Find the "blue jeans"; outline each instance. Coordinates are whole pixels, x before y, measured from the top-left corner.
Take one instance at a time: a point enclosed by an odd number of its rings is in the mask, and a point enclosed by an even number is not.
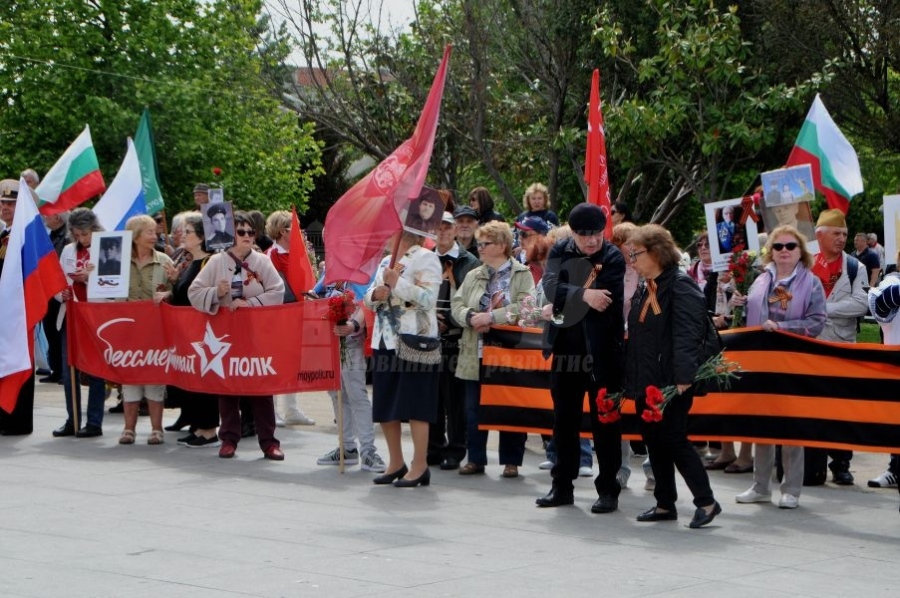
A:
[[[580,443],[580,467],[592,467],[593,460],[592,455],[593,451],[589,440],[585,438],[581,438]],[[551,438],[548,442],[546,449],[546,459],[555,464],[557,455],[556,452],[555,441]]]
[[[488,437],[488,431],[478,430],[479,418],[480,392],[481,385],[479,381],[465,380],[465,390],[467,425],[467,443],[468,461],[477,465],[487,465],[487,460],[486,446]],[[499,439],[499,462],[503,465],[522,465],[524,456],[527,434],[523,433],[501,431]]]
[[[102,427],[104,412],[104,405],[106,397],[105,382],[101,379],[88,375],[89,383],[87,413],[87,420],[86,425],[98,428]],[[61,331],[62,355],[62,380],[64,388],[66,407],[68,417],[67,422],[73,424],[75,420],[73,411],[71,369],[68,355],[66,326],[64,325]],[[76,379],[75,389],[76,393],[75,400],[78,413],[79,424],[83,427],[85,423],[81,418],[81,386]]]

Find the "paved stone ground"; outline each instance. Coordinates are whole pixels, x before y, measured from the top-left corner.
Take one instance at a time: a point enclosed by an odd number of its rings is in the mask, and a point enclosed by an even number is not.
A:
[[[104,437],[90,440],[52,439],[49,432],[64,421],[61,386],[38,385],[33,436],[0,438],[0,597],[291,597],[548,596],[811,596],[889,596],[897,592],[892,574],[900,565],[900,499],[896,490],[870,490],[864,483],[886,467],[886,455],[858,454],[852,463],[857,486],[805,488],[799,509],[785,512],[772,505],[736,505],[733,496],[750,485],[750,475],[711,474],[714,490],[725,511],[708,529],[686,529],[692,510],[687,489],[681,485],[681,521],[638,525],[634,516],[653,504],[637,459],[629,459],[635,472],[615,514],[593,516],[588,510],[595,497],[590,479],[577,481],[576,506],[540,511],[532,502],[549,487],[549,474],[536,468],[543,457],[538,437],[531,437],[520,479],[503,480],[495,463],[484,477],[463,477],[434,468],[431,487],[408,490],[372,486],[371,474],[352,467],[342,476],[333,468],[315,466],[315,458],[337,445],[329,398],[323,393],[301,395],[302,406],[319,424],[279,430],[287,461],[266,462],[254,442],[242,441],[235,460],[219,460],[215,450],[177,447],[173,432],[161,448],[144,445],[150,423],[143,417],[139,423],[138,445],[117,446],[122,416],[107,415]],[[177,415],[167,410],[168,423]]]

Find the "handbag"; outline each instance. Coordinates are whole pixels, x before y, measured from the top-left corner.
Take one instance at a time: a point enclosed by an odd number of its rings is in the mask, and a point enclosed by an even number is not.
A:
[[[393,329],[399,340],[397,347],[397,356],[404,361],[429,365],[439,364],[441,360],[441,341],[439,337],[431,337],[406,333],[402,335],[399,331],[399,325],[394,314],[389,296],[388,301],[388,318]]]

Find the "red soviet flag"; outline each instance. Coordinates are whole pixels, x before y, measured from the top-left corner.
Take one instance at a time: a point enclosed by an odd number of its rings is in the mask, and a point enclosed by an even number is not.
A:
[[[416,128],[412,136],[348,191],[332,206],[327,215],[324,230],[326,272],[325,285],[342,280],[365,285],[369,282],[381,259],[386,242],[403,227],[398,215],[411,199],[418,197],[425,180],[433,148],[451,47],[447,46]]]
[[[608,175],[605,142],[605,134],[600,99],[599,86],[600,74],[596,68],[593,73],[590,95],[588,122],[588,130],[585,165],[585,180],[588,186],[588,202],[600,206],[606,215],[607,219],[605,234],[606,239],[611,239],[613,225],[611,217],[611,194]]]
[[[289,252],[290,258],[285,276],[288,284],[298,301],[302,301],[305,293],[311,290],[316,284],[316,279],[310,262],[304,235],[301,230],[296,208],[292,205],[292,221],[289,245]]]

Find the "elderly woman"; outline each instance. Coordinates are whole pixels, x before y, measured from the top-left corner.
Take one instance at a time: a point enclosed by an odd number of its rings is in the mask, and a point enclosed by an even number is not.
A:
[[[451,300],[452,318],[463,326],[456,376],[465,382],[468,462],[458,471],[460,475],[484,474],[487,461],[487,432],[478,429],[478,412],[480,399],[479,358],[478,350],[480,333],[486,332],[492,324],[506,324],[510,314],[518,314],[518,305],[534,288],[534,281],[528,268],[512,258],[512,233],[509,226],[502,222],[488,222],[476,231],[477,246],[482,266],[470,271]],[[522,465],[527,435],[523,433],[500,432],[499,459],[504,468],[502,477],[513,478],[518,476],[518,466]]]
[[[366,306],[375,311],[372,345],[375,368],[373,374],[373,421],[380,423],[389,450],[389,460],[384,474],[373,479],[373,483],[380,485],[392,484],[396,487],[413,487],[430,484],[430,472],[427,462],[427,453],[429,425],[437,419],[439,371],[437,366],[409,362],[400,358],[401,333],[438,339],[436,310],[442,274],[440,261],[436,254],[422,247],[423,237],[405,231],[401,236],[397,251],[398,258],[392,268],[390,255],[383,260],[364,299]],[[408,468],[405,462],[401,442],[401,423],[404,419],[409,421],[413,445],[413,458]]]
[[[516,219],[516,223],[520,223],[529,217],[537,217],[555,226],[560,226],[559,217],[550,209],[551,205],[549,192],[546,186],[540,183],[534,183],[526,189],[523,198],[523,203],[524,211],[519,214]]]
[[[74,384],[75,400],[74,410],[72,396],[73,388],[67,342],[67,329],[65,321],[67,303],[73,301],[87,301],[87,279],[94,265],[90,263],[90,247],[93,232],[99,232],[103,229],[94,213],[86,208],[77,208],[70,213],[68,222],[70,235],[72,242],[65,246],[59,259],[70,286],[58,295],[63,303],[58,320],[60,327],[62,350],[62,382],[64,386],[67,414],[67,421],[52,433],[54,437],[75,436],[79,438],[101,437],[104,412],[105,392],[104,380],[88,375],[89,383],[87,413],[87,422],[77,431],[74,426],[75,418],[74,411],[78,412],[77,420],[81,421],[81,384]],[[80,377],[76,371],[76,381]]]
[[[275,242],[265,252],[275,268],[283,278],[286,277],[290,260],[290,239],[292,216],[290,212],[283,210],[272,212],[265,223],[265,236]],[[284,416],[280,416],[276,408],[276,425],[314,425],[315,421],[300,410],[296,393],[280,395]],[[285,303],[293,302],[298,300],[290,291],[289,287],[285,284]],[[305,253],[301,259],[308,259]],[[260,239],[257,235],[257,244]]]
[[[219,420],[217,396],[203,393],[195,392],[169,386],[166,391],[171,395],[176,393],[181,402],[182,412],[178,421],[189,427],[189,434],[177,440],[178,444],[193,448],[210,448],[219,446],[220,442],[216,432]],[[167,297],[168,302],[175,306],[191,306],[188,294],[190,286],[201,270],[205,268],[211,256],[205,251],[204,244],[205,237],[201,212],[187,212],[178,215],[182,228],[180,249],[185,260],[179,270],[179,275]]]
[[[234,214],[235,236],[235,245],[224,252],[211,257],[189,287],[188,294],[191,305],[203,313],[216,314],[220,307],[235,310],[283,303],[284,283],[268,257],[253,250],[256,234],[252,221],[246,212],[236,210]],[[248,397],[253,412],[259,444],[266,459],[280,461],[285,459],[274,433],[276,427],[273,397],[269,395]],[[220,395],[218,401],[221,423],[219,434],[222,443],[219,452],[219,458],[233,458],[241,436],[240,396]]]
[[[806,248],[806,238],[791,226],[779,226],[769,236],[763,258],[765,269],[754,282],[748,294],[747,307],[747,326],[760,326],[767,331],[783,330],[813,338],[818,336],[824,328],[826,319],[825,292],[820,280],[811,271],[814,259]],[[788,509],[797,508],[804,475],[804,447],[784,445],[782,449],[782,463],[784,471],[779,507]],[[771,498],[770,485],[771,473],[775,458],[775,449],[773,445],[757,444],[754,469],[754,485],[736,497],[737,503],[769,502]]]
[[[641,522],[677,520],[675,472],[676,468],[685,480],[693,496],[696,510],[689,527],[698,528],[709,524],[722,510],[714,497],[704,465],[687,436],[687,420],[694,396],[693,380],[702,361],[701,343],[707,335],[708,318],[705,299],[698,287],[678,266],[681,256],[670,233],[659,225],[641,226],[631,234],[629,259],[644,282],[635,295],[628,321],[628,338],[626,348],[626,396],[634,398],[637,411],[641,417],[640,430],[648,450],[655,481],[654,495],[658,504],[636,517]],[[678,393],[667,406],[661,421],[645,421],[642,413],[647,409],[646,394],[649,385],[660,389],[675,385]]]
[[[157,224],[152,217],[145,215],[131,217],[126,223],[125,229],[132,232],[132,249],[128,301],[145,301],[152,300],[157,305],[168,296],[172,282],[178,275],[172,261],[166,254],[153,249],[157,242]],[[141,398],[147,399],[151,423],[151,432],[146,443],[153,445],[164,444],[164,434],[162,422],[165,391],[165,384],[151,385],[123,385],[124,417],[124,429],[119,440],[119,444],[134,444],[136,436],[135,432]]]

